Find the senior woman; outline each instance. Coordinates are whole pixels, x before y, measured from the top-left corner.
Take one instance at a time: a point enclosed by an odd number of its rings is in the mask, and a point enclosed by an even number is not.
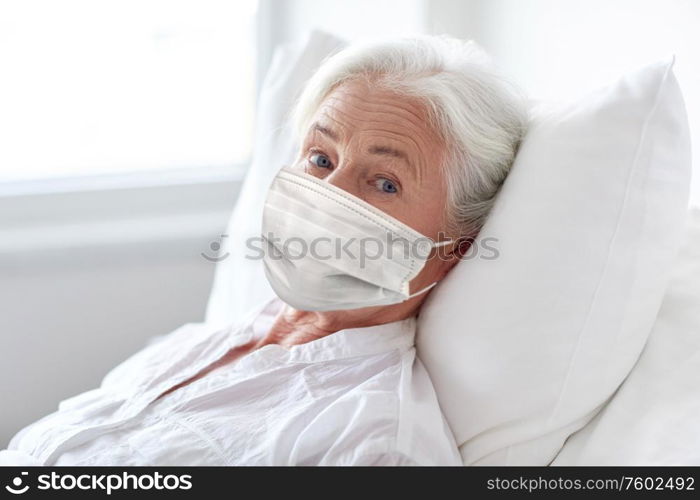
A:
[[[228,328],[214,330],[206,324],[189,324],[159,339],[109,372],[100,387],[62,402],[56,412],[21,430],[0,455],[5,463],[48,465],[217,465],[293,464],[358,465],[461,464],[460,456],[428,376],[414,349],[415,319],[430,288],[453,268],[478,232],[511,165],[526,125],[525,101],[516,90],[489,67],[473,44],[444,36],[415,36],[353,45],[326,60],[306,86],[295,107],[293,117],[301,146],[294,164],[282,170],[270,189],[264,225],[306,239],[329,234],[413,237],[422,236],[436,242],[423,256],[384,255],[361,266],[345,255],[335,264],[305,256],[298,260],[265,258],[267,276],[278,296]],[[276,246],[268,236],[268,251]]]

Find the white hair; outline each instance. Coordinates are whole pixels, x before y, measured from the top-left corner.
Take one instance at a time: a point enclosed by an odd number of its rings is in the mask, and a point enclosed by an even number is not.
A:
[[[416,35],[408,37],[376,39],[356,43],[326,58],[307,83],[291,111],[292,124],[299,139],[303,138],[311,125],[310,121],[327,95],[343,82],[359,78],[382,88],[419,99],[425,106],[430,126],[445,143],[444,168],[447,194],[445,205],[449,231],[461,237],[476,236],[486,219],[501,185],[509,171],[527,126],[527,102],[522,91],[499,74],[484,51],[474,41],[465,41],[446,35]]]

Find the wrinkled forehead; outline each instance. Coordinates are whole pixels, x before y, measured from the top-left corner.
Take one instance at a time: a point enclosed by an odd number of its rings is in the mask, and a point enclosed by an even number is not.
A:
[[[438,156],[444,151],[444,142],[431,124],[425,103],[415,96],[404,95],[377,85],[360,80],[355,80],[341,83],[329,93],[320,104],[307,129],[307,138],[325,139],[338,144],[346,144],[359,138],[364,143],[370,140],[403,150],[416,163],[429,162],[433,164]]]

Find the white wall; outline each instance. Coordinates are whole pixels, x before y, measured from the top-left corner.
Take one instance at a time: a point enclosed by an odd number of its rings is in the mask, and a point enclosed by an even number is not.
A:
[[[700,205],[700,2],[693,0],[488,0],[426,0],[428,30],[432,33],[448,33],[462,38],[473,39],[482,45],[505,71],[510,74],[535,98],[564,98],[576,95],[613,80],[624,72],[676,53],[674,70],[685,96],[695,154],[692,200]]]
[[[214,271],[214,265],[200,254],[214,255],[209,246],[224,229],[240,183],[211,181],[186,185],[156,186],[0,197],[0,449],[4,448],[12,436],[23,427],[54,411],[61,400],[98,386],[107,371],[143,347],[150,338],[170,332],[185,323],[202,321]]]
[[[117,257],[101,258],[98,252],[75,252],[76,260],[44,263],[29,259],[21,263],[4,261],[1,265],[0,303],[3,309],[0,319],[0,394],[2,415],[0,419],[0,449],[5,448],[10,438],[23,427],[56,410],[58,402],[78,393],[97,387],[107,370],[142,348],[149,338],[170,331],[184,323],[201,320],[214,268],[192,254],[158,256],[157,251],[146,258],[141,249],[134,248],[132,252],[121,252]]]
[[[408,34],[425,31],[425,0],[356,0],[352,1],[326,0],[271,0],[277,13],[276,36],[277,41],[297,40],[303,37],[305,30],[317,28],[350,40],[365,37]]]

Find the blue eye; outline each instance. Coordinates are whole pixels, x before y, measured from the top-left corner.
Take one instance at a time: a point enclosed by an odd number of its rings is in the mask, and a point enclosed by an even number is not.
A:
[[[312,162],[313,163],[317,166],[321,168],[331,168],[331,163],[328,157],[322,154],[318,153],[311,156]],[[319,158],[318,162],[313,161],[314,158]]]
[[[386,193],[392,194],[398,191],[397,185],[389,179],[378,179],[376,182],[377,188]]]

